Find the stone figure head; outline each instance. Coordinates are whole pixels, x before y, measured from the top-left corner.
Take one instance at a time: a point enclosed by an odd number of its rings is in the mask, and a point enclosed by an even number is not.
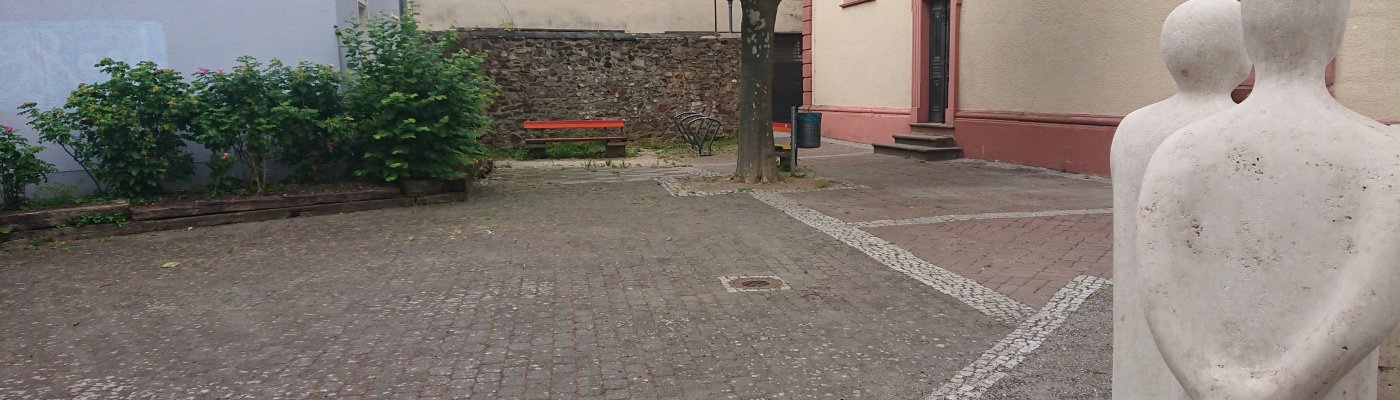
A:
[[[1250,55],[1261,72],[1305,71],[1319,75],[1339,51],[1345,31],[1348,17],[1350,0],[1243,0],[1241,8],[1245,42]]]
[[[1251,66],[1251,62],[1246,50],[1241,22],[1241,6],[1237,0],[1190,0],[1176,8],[1167,18],[1162,28],[1161,47],[1165,63],[1181,91],[1214,94],[1228,94],[1248,76]]]

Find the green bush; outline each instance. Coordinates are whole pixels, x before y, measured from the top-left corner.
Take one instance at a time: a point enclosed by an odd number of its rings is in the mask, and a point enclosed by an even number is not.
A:
[[[220,190],[230,186],[223,183],[234,158],[244,168],[257,194],[265,194],[268,186],[268,161],[275,155],[301,166],[311,168],[313,173],[317,164],[325,160],[328,147],[335,141],[327,134],[326,122],[338,109],[338,78],[329,67],[304,64],[292,69],[273,59],[265,66],[252,57],[245,56],[238,59],[239,64],[227,73],[202,68],[196,73],[193,85],[198,110],[192,124],[192,139],[214,152],[210,161],[211,187]]]
[[[419,30],[414,14],[401,19],[380,18],[336,32],[344,46],[347,66],[354,71],[347,95],[347,109],[359,135],[356,175],[389,182],[405,179],[440,178],[460,178],[472,158],[484,153],[478,141],[478,132],[491,123],[485,113],[496,93],[495,84],[480,70],[484,58],[462,51],[449,53],[447,39],[434,40]]]
[[[47,173],[55,172],[54,166],[39,159],[36,155],[43,148],[30,145],[25,138],[17,134],[13,128],[8,126],[0,126],[0,203],[5,208],[13,209],[21,207],[25,200],[25,189],[28,185],[37,184],[44,181]]]
[[[186,179],[193,174],[193,160],[184,150],[185,144],[180,133],[188,127],[194,109],[189,86],[178,72],[158,68],[152,61],[141,62],[134,67],[122,62],[104,59],[95,66],[111,76],[106,82],[80,85],[69,97],[64,106],[45,111],[38,110],[35,103],[26,103],[20,107],[44,142],[57,144],[83,167],[103,194],[138,199],[160,194],[164,183]]]
[[[277,80],[285,67],[275,60],[265,68],[253,58],[244,56],[238,59],[239,64],[226,73],[221,70],[213,71],[203,68],[196,72],[193,86],[196,102],[196,113],[191,126],[193,140],[213,152],[210,162],[210,185],[217,190],[225,188],[225,180],[234,160],[241,164],[258,195],[266,192],[267,162],[273,152],[273,139],[283,119],[296,118],[299,111],[282,106],[286,96]]]
[[[346,152],[341,150],[350,134],[350,125],[345,117],[342,92],[343,74],[337,72],[333,66],[313,64],[303,62],[293,69],[288,69],[282,81],[288,94],[287,106],[315,111],[304,118],[287,120],[277,136],[276,156],[281,161],[298,165],[298,173],[302,180],[315,183],[321,180],[324,167],[342,162]]]

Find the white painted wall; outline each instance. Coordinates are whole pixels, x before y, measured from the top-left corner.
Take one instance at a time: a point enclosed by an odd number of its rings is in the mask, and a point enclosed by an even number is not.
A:
[[[333,29],[339,21],[357,19],[358,0],[137,0],[115,1],[77,0],[0,0],[0,124],[13,126],[33,142],[38,140],[15,110],[23,102],[36,101],[44,108],[59,106],[79,83],[100,81],[106,77],[92,66],[106,56],[131,63],[150,60],[188,75],[201,67],[216,68],[232,66],[238,56],[249,55],[265,60],[275,58],[291,63],[303,61],[340,64],[340,50]],[[79,171],[77,164],[55,147],[40,154],[63,171]],[[398,12],[398,0],[368,0],[370,13]],[[77,173],[52,175],[59,183],[78,181]]]

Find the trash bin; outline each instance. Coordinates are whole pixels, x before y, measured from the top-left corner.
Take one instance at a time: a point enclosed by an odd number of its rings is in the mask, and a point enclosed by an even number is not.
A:
[[[799,148],[819,148],[821,144],[821,113],[798,113],[796,118],[797,120],[792,132],[793,138],[793,143]]]

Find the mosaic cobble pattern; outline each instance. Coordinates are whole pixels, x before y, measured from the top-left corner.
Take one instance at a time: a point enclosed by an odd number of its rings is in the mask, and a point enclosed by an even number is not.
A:
[[[869,232],[911,251],[916,255],[960,275],[974,280],[1016,300],[1034,306],[1044,304],[1056,291],[1079,275],[1110,277],[1112,267],[1112,214],[1074,215],[1034,218],[971,220],[929,225],[866,228]]]
[[[936,389],[1009,331],[1003,322],[869,258],[878,241],[857,251],[841,241],[879,239],[828,236],[745,195],[674,198],[651,182],[563,185],[492,182],[469,203],[365,212],[75,242],[0,255],[0,398],[521,398],[918,398]],[[779,275],[792,288],[773,292],[728,293],[719,276]],[[1022,310],[1002,300],[981,305],[996,305],[1003,320]],[[883,260],[899,260],[917,269],[912,256],[877,252]]]
[[[1005,219],[1047,217],[1078,215],[1112,214],[1112,209],[1087,209],[1085,210],[1062,210],[1027,212],[1010,212],[938,216],[896,220],[880,220],[850,223],[854,226],[864,228],[877,227],[934,224],[939,223],[993,219]]]
[[[1090,179],[1072,179],[1059,174],[1027,169],[1011,169],[971,162],[922,162],[894,157],[870,155],[819,159],[803,164],[819,176],[867,186],[869,190],[800,193],[789,196],[792,200],[829,216],[848,222],[907,219],[947,215],[1111,208],[1111,190],[1108,184]]]
[[[693,175],[699,169],[652,166],[624,166],[620,160],[615,167],[600,163],[597,167],[584,168],[574,167],[547,167],[501,168],[496,170],[488,182],[502,182],[564,185],[653,181],[664,177],[684,177]]]
[[[1032,312],[1029,307],[979,284],[921,259],[909,252],[886,241],[801,205],[775,193],[753,192],[752,196],[825,233],[863,252],[887,267],[905,274],[986,314],[1011,325],[1017,324]]]
[[[984,353],[976,360],[961,371],[949,382],[928,396],[926,400],[953,400],[978,398],[1040,347],[1083,303],[1089,296],[1110,282],[1104,278],[1080,276],[1057,292],[1053,299],[1042,309],[1024,322],[1014,331]]]
[[[1111,398],[1112,386],[1112,311],[1113,285],[1108,285],[1088,297],[1077,311],[1070,315],[1062,326],[1051,335],[1031,354],[979,397],[990,400],[1025,400],[1030,399],[1063,400],[1107,400]]]
[[[798,193],[835,190],[861,189],[866,187],[844,182],[837,182],[831,186],[823,188],[804,188],[776,189],[770,190],[764,189],[750,190],[732,189],[712,191],[700,191],[688,189],[673,177],[661,177],[656,180],[667,192],[676,197],[696,197],[725,195],[743,192],[759,192],[779,194]],[[697,170],[704,172],[697,173],[698,176],[716,176],[705,170]]]

